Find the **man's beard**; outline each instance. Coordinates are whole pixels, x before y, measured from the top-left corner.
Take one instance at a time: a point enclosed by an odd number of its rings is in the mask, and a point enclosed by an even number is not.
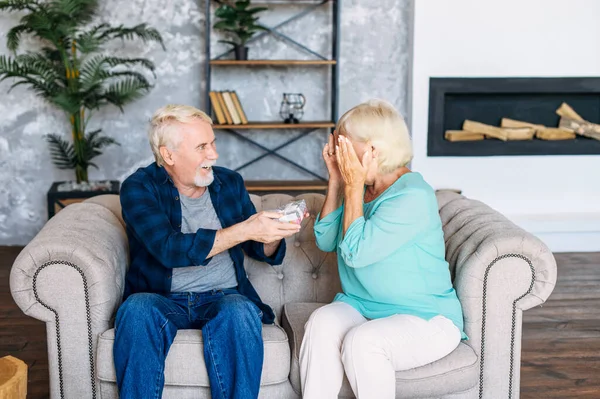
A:
[[[209,166],[211,167],[216,163],[213,161],[207,161],[197,168],[197,169],[194,181],[195,185],[199,187],[206,187],[210,185],[214,180],[214,174],[212,168],[209,172],[208,175],[204,176],[201,174],[205,172],[204,171],[203,167]]]

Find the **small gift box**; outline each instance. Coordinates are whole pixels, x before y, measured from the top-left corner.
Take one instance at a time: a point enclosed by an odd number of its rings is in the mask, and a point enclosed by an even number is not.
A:
[[[281,222],[288,223],[302,224],[301,223],[304,217],[307,212],[307,206],[305,200],[298,200],[287,204],[276,209],[275,212],[284,213],[278,220]]]

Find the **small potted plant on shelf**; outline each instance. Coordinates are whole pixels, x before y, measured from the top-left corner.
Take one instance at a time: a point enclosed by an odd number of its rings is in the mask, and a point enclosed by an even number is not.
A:
[[[235,57],[236,60],[247,60],[248,52],[248,48],[246,44],[254,35],[258,30],[269,30],[256,22],[260,19],[255,15],[268,9],[265,7],[250,7],[250,0],[238,0],[233,2],[220,1],[221,5],[215,10],[215,16],[220,19],[213,27],[213,28],[224,32],[231,36],[233,40],[220,40],[219,42],[230,44],[234,47]]]

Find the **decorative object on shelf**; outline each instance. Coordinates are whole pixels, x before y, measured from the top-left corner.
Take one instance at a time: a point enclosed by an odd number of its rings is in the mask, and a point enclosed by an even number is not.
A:
[[[280,115],[285,123],[298,124],[304,113],[303,109],[306,102],[305,96],[300,93],[283,93],[283,96],[280,108]]]
[[[265,7],[250,7],[250,0],[238,0],[232,3],[224,1],[219,2],[222,4],[215,10],[215,16],[220,19],[212,28],[223,31],[232,36],[232,40],[220,40],[219,42],[230,44],[234,47],[235,57],[236,60],[247,60],[248,56],[248,48],[246,44],[254,35],[258,31],[268,29],[257,23],[259,18],[255,15],[268,9]]]
[[[218,124],[222,125],[226,124],[243,125],[249,124],[242,107],[236,92],[234,91],[211,91],[209,95],[211,102],[213,113],[217,120]]]
[[[141,70],[154,74],[154,64],[145,58],[122,58],[105,54],[103,47],[106,43],[115,39],[140,39],[145,42],[156,41],[165,49],[162,38],[157,30],[142,24],[133,27],[115,26],[104,23],[89,26],[97,18],[98,2],[87,0],[52,0],[43,2],[39,0],[12,0],[0,2],[0,11],[17,12],[23,13],[20,23],[7,32],[7,46],[15,57],[0,55],[0,80],[15,78],[15,82],[11,88],[23,84],[30,86],[38,95],[67,114],[71,128],[72,142],[64,139],[62,134],[50,134],[46,136],[54,164],[60,169],[74,169],[78,184],[88,180],[88,170],[89,166],[98,167],[92,161],[105,147],[119,143],[113,138],[101,135],[101,129],[90,131],[88,122],[92,114],[91,110],[98,110],[105,105],[113,104],[123,112],[123,106],[147,94],[152,86]],[[24,33],[40,40],[43,47],[40,51],[15,55]]]

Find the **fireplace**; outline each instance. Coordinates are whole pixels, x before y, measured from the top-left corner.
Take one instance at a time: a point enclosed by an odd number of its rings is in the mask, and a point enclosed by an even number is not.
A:
[[[501,119],[505,118],[558,128],[560,116],[555,113],[562,103],[567,103],[586,121],[600,124],[600,78],[576,77],[578,78],[430,78],[428,143],[427,148],[427,156],[494,156],[539,155],[579,155],[600,154],[600,140],[579,136],[566,140],[543,140],[535,137],[529,140],[506,141],[490,138],[477,141],[451,141],[445,138],[446,131],[462,129],[465,119],[499,127]]]

